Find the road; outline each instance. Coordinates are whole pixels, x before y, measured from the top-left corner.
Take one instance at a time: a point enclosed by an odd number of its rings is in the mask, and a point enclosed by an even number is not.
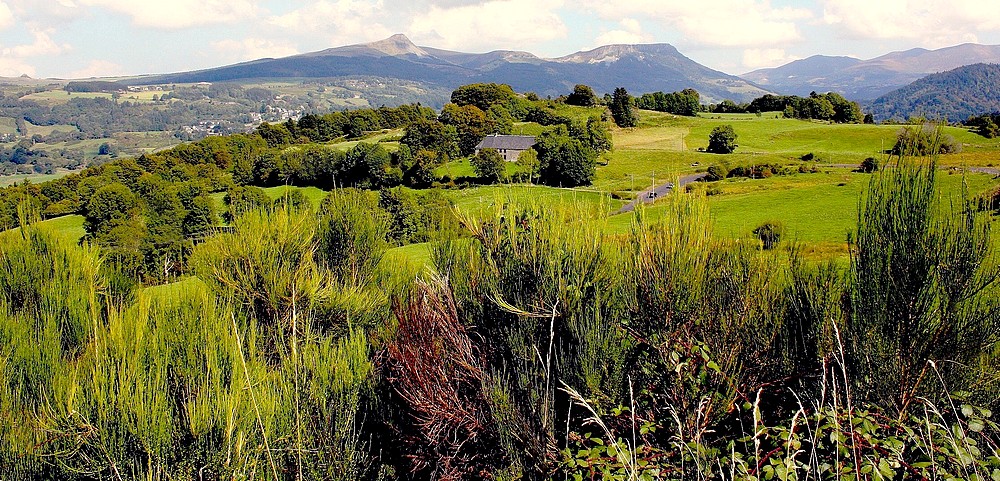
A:
[[[650,203],[663,196],[672,192],[675,184],[669,182],[650,189],[642,190],[635,199],[618,210],[615,214],[620,214],[634,211],[635,208],[638,203]],[[680,188],[699,180],[706,176],[708,173],[702,173],[690,174],[679,178],[676,187]],[[655,193],[651,198],[650,192]]]
[[[1000,176],[1000,168],[994,167],[987,167],[975,166],[965,167],[955,166],[939,165],[938,168],[942,170],[951,170],[949,169],[964,170],[970,172],[987,174],[996,176]],[[846,168],[854,169],[858,168],[858,164],[823,164],[819,167]]]

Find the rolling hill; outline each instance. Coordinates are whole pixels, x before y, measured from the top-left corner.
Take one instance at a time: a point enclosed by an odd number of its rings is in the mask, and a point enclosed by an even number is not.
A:
[[[405,35],[396,35],[381,41],[340,47],[277,59],[263,59],[210,69],[140,78],[132,83],[149,84],[233,81],[258,78],[327,78],[361,76],[372,76],[421,82],[449,89],[473,82],[508,82],[516,91],[533,91],[544,96],[570,93],[574,84],[586,83],[599,92],[610,92],[618,86],[633,92],[676,91],[686,88],[698,89],[706,101],[732,100],[747,101],[769,92],[740,78],[708,68],[683,55],[670,44],[610,45],[553,59],[545,59],[526,52],[512,51],[495,51],[481,54],[457,52],[414,45]]]
[[[787,94],[807,95],[812,91],[822,92],[835,91],[853,100],[869,101],[933,73],[943,72],[967,65],[978,63],[1000,63],[1000,45],[983,45],[966,43],[961,45],[934,50],[919,48],[889,53],[869,60],[862,60],[850,57],[814,56],[774,68],[756,70],[742,75],[743,79],[766,88]]]
[[[980,63],[961,67],[942,73],[930,75],[880,97],[871,103],[866,109],[879,119],[903,119],[919,115],[933,119],[947,119],[953,121],[963,121],[971,116],[1000,110],[1000,65]]]

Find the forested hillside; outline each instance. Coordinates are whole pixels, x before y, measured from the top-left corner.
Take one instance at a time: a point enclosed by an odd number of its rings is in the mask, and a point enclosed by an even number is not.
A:
[[[1000,110],[1000,64],[975,64],[928,76],[876,99],[868,108],[879,120],[902,120],[918,116],[927,118],[961,122],[972,116]]]

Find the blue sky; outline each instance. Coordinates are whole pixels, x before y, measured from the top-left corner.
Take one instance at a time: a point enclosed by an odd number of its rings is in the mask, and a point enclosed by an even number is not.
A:
[[[671,43],[693,60],[735,75],[761,67],[770,67],[815,54],[844,55],[866,58],[915,47],[936,48],[967,42],[1000,45],[1000,6],[996,0],[634,0],[619,2],[604,0],[295,0],[289,1],[245,0],[0,0],[0,76],[60,77],[64,78],[170,72],[211,67],[264,57],[277,57],[384,38],[402,32],[419,45],[473,52],[506,49],[524,50],[546,57],[556,57],[610,43]]]

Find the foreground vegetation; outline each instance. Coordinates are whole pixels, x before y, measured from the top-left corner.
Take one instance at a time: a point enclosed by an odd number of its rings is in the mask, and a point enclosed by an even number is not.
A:
[[[616,92],[609,118],[590,90],[579,85],[565,103],[533,99],[496,84],[478,84],[459,88],[440,114],[416,105],[317,115],[114,161],[40,184],[23,183],[0,190],[0,477],[15,479],[683,479],[1000,478],[997,427],[991,419],[1000,402],[997,368],[1000,265],[991,226],[1000,202],[993,176],[941,169],[994,157],[999,143],[960,129],[848,124],[719,112],[700,117],[634,110],[625,91]],[[514,164],[503,164],[493,150],[473,151],[478,138],[496,132],[530,132],[540,141]],[[611,215],[642,190],[688,173],[706,176],[649,207]],[[693,92],[646,97],[668,109],[693,106]],[[727,154],[707,153],[712,131],[726,133]],[[800,109],[832,100],[774,99]]]
[[[394,219],[378,208],[378,194],[354,190],[335,190],[316,208],[290,202],[233,216],[232,227],[193,247],[190,280],[150,290],[121,282],[102,260],[102,250],[73,243],[29,224],[7,234],[0,257],[0,467],[11,479],[468,479],[806,479],[876,478],[983,479],[998,474],[998,428],[990,418],[1000,402],[997,376],[998,264],[989,240],[989,218],[971,200],[941,204],[936,166],[906,163],[875,175],[860,196],[848,263],[783,263],[756,242],[721,240],[713,235],[706,200],[697,194],[681,195],[666,205],[663,222],[652,222],[641,208],[624,235],[606,235],[606,210],[513,202],[457,217],[453,234],[432,245],[432,272],[383,261]]]

